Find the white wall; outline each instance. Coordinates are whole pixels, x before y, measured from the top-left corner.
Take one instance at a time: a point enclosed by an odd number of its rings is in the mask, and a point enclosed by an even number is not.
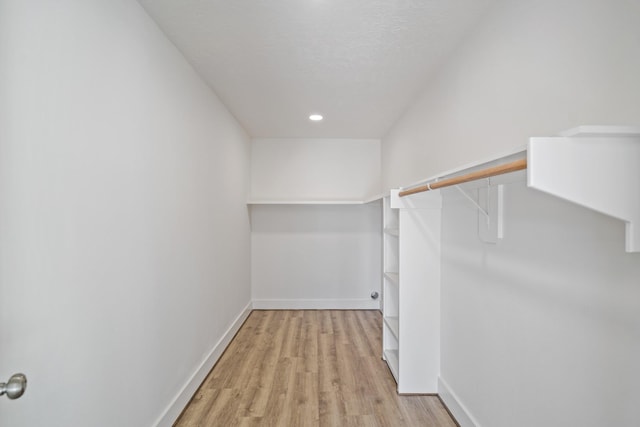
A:
[[[479,425],[493,427],[516,426],[636,426],[640,422],[639,393],[634,387],[640,380],[638,367],[640,319],[639,293],[640,257],[624,252],[624,224],[528,189],[522,183],[509,185],[506,195],[506,238],[495,247],[478,243],[476,212],[455,192],[444,193],[442,248],[442,378]],[[383,188],[398,187],[461,165],[524,146],[529,136],[547,136],[581,124],[640,124],[640,56],[637,49],[640,44],[640,3],[632,1],[580,0],[500,1],[430,81],[425,90],[382,142]]]
[[[26,373],[30,384],[21,400],[0,399],[0,426],[151,426],[157,421],[250,301],[250,230],[245,200],[248,188],[249,141],[246,134],[134,0],[55,1],[5,1],[0,1],[0,271],[0,376],[3,380],[16,371]]]
[[[380,292],[382,267],[381,262],[381,208],[378,202],[364,205],[254,205],[251,209],[252,237],[252,295],[255,308],[379,308],[379,301],[369,298],[372,291]]]
[[[370,298],[371,291],[381,291],[381,207],[378,202],[364,205],[325,205],[321,204],[307,205],[251,205],[252,297],[255,308],[378,308],[379,302]],[[363,201],[381,192],[380,141],[357,139],[253,139],[251,146],[251,199],[256,200],[300,202],[349,201]]]
[[[478,238],[476,209],[456,190],[445,191],[443,199],[441,377],[479,425],[487,427],[636,426],[640,423],[640,391],[637,386],[640,379],[640,256],[624,252],[624,223],[528,188],[523,182],[506,185],[505,194],[505,238],[497,245],[483,244]]]
[[[253,199],[266,200],[365,200],[381,192],[381,176],[380,141],[361,139],[253,139],[252,144],[252,159],[251,192]]]

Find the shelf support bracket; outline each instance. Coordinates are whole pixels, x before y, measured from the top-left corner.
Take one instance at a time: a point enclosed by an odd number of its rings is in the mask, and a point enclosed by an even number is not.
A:
[[[478,235],[480,240],[485,243],[495,244],[504,237],[504,230],[503,226],[504,218],[503,211],[504,213],[504,185],[491,186],[490,178],[486,180],[487,185],[478,189],[478,202],[462,188],[458,184],[454,187],[469,201],[478,209]],[[486,209],[482,207],[486,205]]]
[[[626,225],[626,252],[640,252],[640,127],[622,126],[582,126],[562,133],[559,137],[530,138],[528,149],[528,187],[533,188],[623,221]]]
[[[489,213],[483,208],[480,205],[480,204],[463,189],[458,185],[455,185],[455,188],[477,208],[487,219],[489,222],[490,218]]]

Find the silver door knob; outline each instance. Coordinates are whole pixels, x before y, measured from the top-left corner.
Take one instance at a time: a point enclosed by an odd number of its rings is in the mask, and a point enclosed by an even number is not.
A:
[[[0,396],[6,394],[9,399],[16,399],[20,397],[24,394],[26,388],[27,382],[27,377],[23,374],[19,373],[12,376],[7,383],[0,383]]]

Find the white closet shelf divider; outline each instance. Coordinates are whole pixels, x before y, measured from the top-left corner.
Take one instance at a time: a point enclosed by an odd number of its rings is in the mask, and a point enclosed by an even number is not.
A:
[[[383,356],[396,380],[398,394],[437,393],[437,379],[439,371],[440,343],[439,321],[440,317],[440,238],[442,198],[440,192],[433,192],[400,199],[398,190],[391,190],[390,195],[383,200],[384,246],[384,264],[383,299],[384,303],[383,332]],[[397,236],[390,234],[387,230],[397,228]]]
[[[391,371],[394,377],[398,382],[399,374],[399,353],[397,349],[388,349],[384,351],[384,356]]]
[[[384,321],[391,331],[396,339],[400,338],[399,337],[399,318],[397,317],[384,317]]]
[[[397,284],[399,281],[399,273],[395,272],[385,272],[384,274],[386,278],[393,282]]]
[[[626,225],[626,243],[625,248],[627,252],[640,252],[640,127],[633,126],[582,126],[562,133],[559,137],[538,137],[530,138],[527,151],[528,175],[528,186],[552,195],[624,221]]]
[[[396,227],[389,227],[384,229],[384,232],[389,235],[393,236],[398,237],[399,233],[399,229]]]
[[[247,201],[247,205],[355,205],[364,204],[363,200],[271,200],[251,199]]]
[[[378,195],[368,196],[361,199],[315,199],[311,198],[307,199],[294,199],[296,198],[288,199],[270,198],[250,197],[245,204],[249,205],[359,205],[371,203],[382,199],[383,194],[376,194]]]

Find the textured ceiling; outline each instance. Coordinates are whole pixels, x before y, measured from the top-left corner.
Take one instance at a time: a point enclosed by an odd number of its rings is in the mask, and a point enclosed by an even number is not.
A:
[[[209,84],[249,133],[253,137],[320,137],[381,138],[425,85],[429,74],[469,29],[493,0],[138,0]],[[313,112],[323,113],[325,120],[319,123],[309,122],[308,115]]]

